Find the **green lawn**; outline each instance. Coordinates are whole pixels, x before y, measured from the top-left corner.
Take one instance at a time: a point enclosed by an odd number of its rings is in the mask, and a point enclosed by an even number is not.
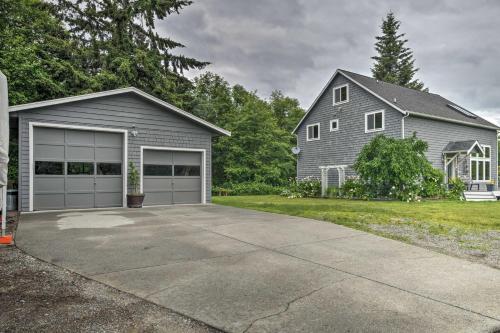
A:
[[[404,225],[416,228],[423,228],[431,234],[457,234],[475,232],[483,232],[491,230],[500,230],[500,202],[469,202],[447,201],[427,201],[410,203],[389,201],[363,201],[336,199],[290,199],[278,196],[236,196],[232,197],[213,197],[213,202],[217,204],[310,218],[327,221],[359,229],[373,232],[373,225]]]

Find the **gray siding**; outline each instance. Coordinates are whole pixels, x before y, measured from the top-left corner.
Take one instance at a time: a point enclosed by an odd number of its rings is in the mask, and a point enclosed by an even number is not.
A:
[[[193,122],[175,114],[134,94],[118,95],[24,111],[19,111],[19,144],[20,156],[19,169],[20,209],[26,211],[29,207],[29,122],[38,122],[97,127],[116,128],[129,130],[128,145],[128,159],[134,162],[139,168],[140,158],[140,146],[163,146],[179,148],[187,148],[206,149],[206,198],[209,203],[211,199],[211,139],[214,134],[209,130]],[[138,133],[137,137],[130,136],[130,131],[135,124]]]
[[[298,130],[297,135],[298,146],[302,149],[298,158],[297,175],[299,179],[307,176],[320,177],[320,171],[319,166],[326,165],[338,165],[343,164],[352,165],[363,146],[379,133],[392,137],[401,137],[401,124],[402,114],[351,82],[339,74],[327,88]],[[365,133],[365,113],[385,109],[385,131],[371,133]],[[333,87],[340,85],[349,83],[349,102],[333,107]],[[307,141],[306,134],[307,125],[320,122],[320,141]],[[329,174],[329,185],[338,185],[338,177],[335,170],[331,170]],[[331,119],[339,119],[339,131],[330,132],[329,127]],[[348,170],[347,175],[352,174],[352,171]]]
[[[446,145],[451,141],[477,140],[481,144],[491,146],[492,167],[491,174],[493,179],[498,180],[498,172],[497,168],[498,164],[497,139],[497,135],[496,131],[446,122],[422,118],[412,117],[405,118],[405,136],[410,136],[415,132],[419,138],[427,142],[429,146],[427,157],[434,167],[443,170],[442,152]]]

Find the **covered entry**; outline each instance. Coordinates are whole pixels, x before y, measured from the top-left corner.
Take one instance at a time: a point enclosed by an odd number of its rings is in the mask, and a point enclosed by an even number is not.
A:
[[[145,195],[144,205],[161,205],[202,203],[205,201],[204,196],[204,150],[175,150],[172,148],[150,147],[142,147],[142,188]]]
[[[46,124],[37,126],[31,126],[32,136],[31,178],[33,182],[33,189],[31,200],[31,206],[33,210],[72,209],[106,207],[121,207],[123,203],[124,134],[115,132],[82,130],[71,128],[55,127]]]

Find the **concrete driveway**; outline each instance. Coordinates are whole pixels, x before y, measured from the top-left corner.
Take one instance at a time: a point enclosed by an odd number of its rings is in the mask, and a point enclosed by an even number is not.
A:
[[[205,322],[221,329],[233,332],[411,332],[491,332],[500,327],[500,271],[495,269],[329,223],[215,205],[148,208],[137,210],[125,209],[27,214],[22,216],[17,236],[17,245],[30,254]]]

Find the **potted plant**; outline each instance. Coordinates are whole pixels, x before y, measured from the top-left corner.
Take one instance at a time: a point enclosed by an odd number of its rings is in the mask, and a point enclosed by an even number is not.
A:
[[[129,163],[129,182],[132,187],[133,191],[127,194],[127,206],[130,208],[142,208],[143,203],[145,194],[139,192],[139,186],[140,178],[139,173],[134,163],[131,160]]]
[[[493,180],[490,180],[486,183],[487,191],[491,192],[495,190],[495,184]]]

